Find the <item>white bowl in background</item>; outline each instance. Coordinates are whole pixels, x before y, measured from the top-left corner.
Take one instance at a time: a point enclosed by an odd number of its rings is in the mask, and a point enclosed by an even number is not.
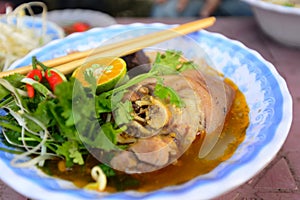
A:
[[[114,18],[107,14],[99,11],[90,10],[86,9],[64,9],[62,10],[53,10],[48,12],[47,15],[47,19],[50,21],[54,22],[62,27],[70,25],[76,22],[83,22],[87,23],[92,27],[104,27],[116,24],[116,22]]]
[[[260,0],[242,0],[251,5],[254,15],[259,25],[264,32],[269,36],[275,40],[281,43],[289,46],[300,47],[300,8],[291,7],[270,3]]]

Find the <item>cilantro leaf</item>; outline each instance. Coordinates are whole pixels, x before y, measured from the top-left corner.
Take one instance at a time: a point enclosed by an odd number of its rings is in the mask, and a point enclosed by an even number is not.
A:
[[[157,53],[157,55],[152,67],[151,71],[159,71],[161,75],[172,74],[177,73],[175,72],[180,72],[184,71],[188,69],[195,69],[197,66],[191,61],[185,61],[182,56],[182,52],[173,50],[168,50],[164,53]]]
[[[20,88],[23,84],[24,85],[21,81],[25,76],[18,73],[16,73],[11,75],[10,75],[3,78],[4,79],[8,81],[10,83],[16,88]],[[6,96],[10,94],[10,93],[5,87],[0,84],[0,99],[2,99],[6,97]]]
[[[183,107],[184,105],[184,103],[181,98],[176,92],[176,91],[169,87],[163,85],[163,80],[158,78],[157,81],[154,91],[154,95],[160,98],[160,99],[169,101],[169,102],[177,107]]]
[[[29,115],[37,119],[39,119],[39,121],[47,127],[50,127],[54,125],[53,123],[51,114],[49,112],[49,107],[48,109],[49,101],[41,101],[37,106],[36,110],[31,113],[29,113]],[[28,128],[29,126],[32,131],[38,132],[42,130],[42,128],[35,123],[30,120],[26,118],[26,121]]]
[[[70,154],[70,158],[74,159],[73,160],[73,163],[78,163],[76,164],[83,165],[84,163],[84,161],[80,152],[79,151],[77,146],[72,147],[74,148],[69,149]]]
[[[74,81],[75,81],[73,78],[66,82],[63,82],[57,85],[55,89],[55,95],[57,100],[55,103],[54,107],[59,107],[60,109],[61,115],[64,119],[63,118],[64,123],[68,126],[74,125],[72,110],[73,93]]]
[[[119,125],[126,124],[132,120],[133,118],[134,117],[130,114],[133,112],[133,109],[131,101],[128,100],[124,102],[119,102],[117,108],[113,111],[115,123]]]
[[[96,109],[97,113],[101,114],[102,113],[107,113],[112,111],[111,104],[111,94],[107,93],[102,93],[94,98],[96,98]]]
[[[56,154],[63,156],[66,160],[66,163],[67,167],[71,167],[74,163],[76,163],[80,165],[84,164],[84,159],[83,161],[82,155],[78,150],[78,143],[74,141],[66,141],[61,145],[57,147]]]
[[[14,87],[19,88],[24,84],[20,81],[24,78],[25,78],[25,76],[21,74],[17,73],[10,75],[3,78],[5,79],[11,83]]]

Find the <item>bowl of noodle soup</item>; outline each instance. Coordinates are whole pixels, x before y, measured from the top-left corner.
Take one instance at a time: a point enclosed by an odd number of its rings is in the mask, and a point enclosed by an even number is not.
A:
[[[17,191],[26,196],[35,199],[139,199],[211,199],[219,196],[235,188],[249,180],[265,167],[273,159],[284,143],[289,131],[292,120],[292,102],[290,94],[284,79],[280,76],[273,65],[264,59],[256,52],[246,47],[241,43],[227,38],[220,34],[202,30],[155,45],[144,50],[162,50],[175,49],[182,52],[185,58],[199,62],[204,61],[221,74],[235,83],[245,97],[249,110],[249,124],[245,132],[245,136],[232,155],[220,163],[211,170],[179,184],[166,186],[150,191],[129,190],[114,192],[98,192],[84,189],[76,186],[71,182],[50,176],[46,174],[36,167],[22,168],[12,166],[11,161],[15,155],[0,151],[0,167],[2,171],[0,178],[6,183]],[[124,40],[154,31],[170,28],[172,26],[158,23],[152,24],[142,24],[138,23],[127,25],[115,25],[105,28],[95,28],[83,33],[74,33],[63,39],[54,41],[41,48],[34,50],[22,59],[11,65],[11,69],[30,64],[33,54],[41,60],[47,60],[66,55],[74,51],[82,51],[102,45],[108,42]],[[4,143],[0,143],[0,147],[4,147]]]

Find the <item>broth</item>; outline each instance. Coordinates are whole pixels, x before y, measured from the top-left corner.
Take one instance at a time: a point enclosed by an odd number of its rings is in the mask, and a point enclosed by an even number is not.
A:
[[[249,109],[245,98],[242,92],[238,90],[238,89],[234,83],[226,78],[226,82],[236,89],[236,95],[230,111],[227,116],[222,134],[218,142],[212,151],[204,159],[199,159],[198,155],[204,134],[200,134],[185,153],[179,158],[177,162],[159,170],[153,172],[140,174],[126,174],[123,172],[116,172],[116,175],[108,178],[108,184],[105,191],[110,192],[114,192],[128,190],[134,190],[144,192],[160,189],[164,187],[182,184],[200,175],[208,173],[224,161],[228,159],[232,156],[239,145],[244,140],[249,121]],[[90,175],[91,168],[99,163],[92,156],[88,155],[84,166],[75,166],[70,169],[64,169],[64,161],[56,160],[47,161],[45,165],[42,169],[44,172],[52,176],[71,181],[78,187],[83,187],[87,184],[93,181]]]

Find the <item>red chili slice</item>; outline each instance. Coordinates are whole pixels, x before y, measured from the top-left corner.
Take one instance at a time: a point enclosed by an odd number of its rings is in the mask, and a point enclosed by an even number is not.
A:
[[[64,75],[62,73],[55,69],[48,69],[47,71],[46,69],[45,77],[49,84],[49,85],[53,92],[54,91],[56,86],[61,83],[65,81],[66,81],[66,79]]]
[[[89,24],[82,22],[77,22],[73,24],[74,31],[77,32],[82,32],[86,31],[91,28]]]
[[[30,71],[27,75],[27,77],[37,81],[40,82],[42,80],[43,76],[43,72],[41,70],[37,69],[34,69]],[[32,86],[28,84],[26,84],[27,92],[29,97],[32,98],[34,97],[35,93],[33,86]]]
[[[57,84],[58,85],[59,83],[63,83],[61,82],[66,81],[66,77],[58,70],[54,68],[50,68],[46,66],[41,62],[36,59],[36,57],[33,57],[33,62],[41,67],[42,67],[45,72],[45,76],[44,76],[49,84],[50,87],[52,91],[54,91]]]

